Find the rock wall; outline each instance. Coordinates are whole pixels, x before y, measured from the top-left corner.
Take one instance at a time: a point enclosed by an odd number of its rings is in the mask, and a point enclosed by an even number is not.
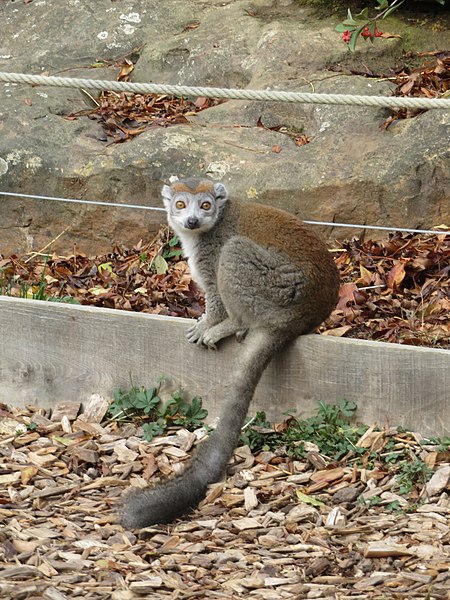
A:
[[[190,117],[189,123],[166,128],[154,127],[122,145],[102,142],[98,123],[85,117],[67,119],[70,114],[90,107],[86,96],[77,90],[0,83],[0,190],[158,206],[160,185],[172,175],[207,175],[224,181],[235,194],[288,209],[305,219],[409,227],[428,227],[450,221],[449,111],[430,111],[380,130],[389,111],[377,108],[229,101]],[[98,0],[94,3],[77,0],[35,0],[28,4],[15,0],[0,4],[0,70],[115,80],[119,70],[113,63],[134,51],[133,81],[230,87],[366,94],[388,94],[391,82],[352,75],[348,69],[380,69],[402,63],[402,40],[387,40],[373,46],[363,43],[353,58],[334,30],[339,17],[319,20],[312,11],[291,0],[222,1],[178,0]],[[149,237],[164,219],[164,213],[17,199],[0,196],[0,253],[23,252],[41,248],[70,226],[53,247],[70,251],[74,242],[85,252],[103,252],[115,242],[133,243]],[[417,50],[442,49],[446,33],[437,31],[432,21],[421,25],[422,36]],[[256,126],[259,118],[267,126],[281,125],[306,134],[311,142],[298,147],[288,135]],[[334,238],[359,232],[330,228],[325,233]],[[344,72],[333,72],[329,66],[344,65]]]

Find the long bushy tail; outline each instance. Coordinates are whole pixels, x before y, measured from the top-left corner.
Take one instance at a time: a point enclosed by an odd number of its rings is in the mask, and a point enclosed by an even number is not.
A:
[[[122,525],[126,528],[139,528],[158,523],[167,523],[195,508],[204,497],[208,485],[219,480],[224,473],[228,462],[239,440],[240,432],[256,387],[265,368],[274,354],[287,343],[289,334],[255,329],[249,333],[237,358],[234,370],[231,375],[232,379],[227,385],[222,412],[219,423],[206,442],[201,443],[190,465],[183,474],[157,486],[136,490],[132,490],[125,494],[120,511]]]

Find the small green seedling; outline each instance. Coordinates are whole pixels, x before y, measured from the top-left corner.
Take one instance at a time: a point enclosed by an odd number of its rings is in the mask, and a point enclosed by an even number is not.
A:
[[[149,388],[132,386],[129,390],[118,389],[114,390],[114,399],[108,410],[109,418],[123,423],[132,420],[143,420],[143,438],[150,442],[154,437],[165,433],[169,427],[178,426],[191,430],[198,429],[204,425],[204,420],[207,416],[207,410],[202,407],[202,399],[197,395],[190,401],[186,400],[184,392],[180,389],[174,391],[166,402],[163,402],[160,396],[161,383],[156,387]]]

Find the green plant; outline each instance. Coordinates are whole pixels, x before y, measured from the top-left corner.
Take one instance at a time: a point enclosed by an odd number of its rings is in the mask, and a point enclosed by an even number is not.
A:
[[[425,484],[430,478],[432,474],[432,471],[428,465],[422,461],[414,457],[413,459],[409,461],[405,460],[400,463],[399,470],[396,477],[396,482],[398,486],[399,494],[406,495],[410,493],[416,485]]]
[[[126,421],[143,415],[148,416],[154,413],[161,401],[159,394],[159,387],[148,388],[132,386],[129,390],[117,389],[114,390],[114,401],[109,405],[108,414],[111,419],[119,421]]]
[[[157,387],[147,388],[143,387],[139,388],[133,385],[129,390],[118,389],[114,390],[114,400],[110,405],[108,411],[109,418],[118,421],[128,421],[137,419],[144,420],[143,427],[143,438],[150,442],[156,435],[162,435],[170,426],[181,426],[191,430],[201,427],[208,413],[202,406],[202,399],[196,395],[190,402],[186,400],[183,391],[179,389],[173,392],[168,400],[164,403],[160,396],[161,381]]]
[[[18,276],[7,278],[1,270],[0,272],[0,295],[12,296],[16,296],[15,289],[19,289],[18,297],[23,298],[54,302],[62,302],[66,303],[79,304],[79,301],[67,295],[63,296],[51,296],[46,291],[46,283],[43,270],[40,280],[37,284],[33,284],[22,282]]]
[[[401,37],[394,34],[384,34],[378,28],[377,22],[387,17],[395,10],[402,5],[405,0],[376,0],[378,4],[374,9],[380,12],[374,16],[369,16],[369,8],[365,7],[361,12],[353,16],[349,7],[346,19],[336,26],[336,30],[342,34],[343,41],[348,44],[348,47],[351,52],[355,51],[356,44],[360,36],[365,40],[369,39],[373,43],[375,38],[380,37]],[[445,0],[436,0],[440,5],[445,5]]]
[[[258,411],[254,417],[250,419],[244,427],[240,439],[242,443],[249,446],[252,451],[257,451],[262,450],[267,451],[273,449],[282,445],[282,437],[273,428],[270,422],[267,421],[265,411]]]
[[[196,395],[189,403],[184,399],[184,395],[181,389],[179,389],[173,392],[171,397],[166,403],[163,410],[164,417],[169,420],[175,425],[179,425],[188,429],[195,429],[202,426],[203,422],[207,415],[207,410],[202,407],[202,401],[200,397]]]
[[[182,252],[179,240],[177,236],[173,235],[163,246],[158,254],[152,259],[151,265],[156,271],[158,275],[161,275],[167,273],[169,266],[167,261],[173,258],[180,256]]]
[[[159,417],[156,421],[149,422],[143,424],[143,433],[142,437],[147,441],[152,441],[154,437],[159,436],[164,434],[167,428],[167,421],[163,417]]]
[[[276,432],[267,421],[264,412],[257,413],[255,419],[250,422],[240,440],[249,445],[252,450],[271,449],[285,445],[288,454],[294,458],[299,458],[305,456],[304,441],[313,442],[319,447],[319,451],[334,460],[338,460],[350,452],[357,454],[363,454],[366,450],[355,446],[356,442],[367,429],[365,425],[353,425],[350,421],[356,411],[357,407],[355,403],[342,400],[336,405],[320,402],[315,416],[300,421],[291,414],[284,431]]]
[[[394,500],[386,505],[386,509],[393,512],[402,512],[402,509],[399,500]]]
[[[445,452],[450,450],[450,436],[445,436],[443,437],[432,437],[421,440],[421,445],[433,445],[437,446],[437,450],[440,452]]]
[[[180,243],[179,238],[174,234],[163,248],[162,254],[163,258],[168,259],[181,255],[182,251],[180,247]]]
[[[337,405],[320,402],[315,416],[303,421],[294,421],[293,426],[286,431],[285,438],[285,443],[290,444],[291,440],[298,439],[315,443],[319,448],[320,452],[335,460],[339,460],[350,452],[358,454],[365,451],[355,446],[356,442],[367,429],[366,425],[354,425],[350,422],[356,411],[357,405],[353,402],[342,400]]]

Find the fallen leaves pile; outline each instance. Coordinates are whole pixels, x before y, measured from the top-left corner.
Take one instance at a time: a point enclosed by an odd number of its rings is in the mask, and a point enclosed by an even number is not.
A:
[[[80,116],[87,116],[92,120],[97,121],[101,127],[101,131],[97,136],[99,141],[118,143],[130,140],[150,127],[160,126],[165,127],[172,125],[189,123],[189,117],[200,111],[223,102],[222,100],[199,97],[193,101],[183,98],[165,95],[151,94],[140,94],[129,92],[118,93],[110,91],[102,91],[97,99],[90,96],[90,100],[97,106],[92,109],[78,112],[68,116],[67,119],[73,120]]]
[[[82,304],[156,314],[198,318],[204,310],[204,300],[193,283],[186,260],[181,260],[181,250],[168,228],[164,226],[151,242],[144,245],[141,241],[133,248],[115,247],[106,255],[91,258],[80,252],[67,256],[52,255],[24,257],[12,256],[0,260],[0,292],[7,295],[41,299],[73,299]]]
[[[350,74],[383,80],[388,79],[396,83],[392,95],[400,97],[411,97],[434,98],[447,97],[450,92],[450,51],[438,51],[426,52],[410,52],[405,55],[404,59],[410,59],[414,62],[418,58],[424,61],[419,67],[412,67],[405,64],[401,67],[390,68],[385,72],[375,72],[365,65],[363,70],[351,69]],[[412,118],[427,111],[423,109],[402,108],[396,109],[392,108],[390,116],[379,126],[382,130],[386,129],[393,123],[404,118]],[[329,70],[336,72],[345,72],[345,68],[338,64],[330,66]],[[385,34],[380,37],[397,37],[390,34]]]
[[[0,597],[13,600],[82,598],[86,600],[126,600],[139,597],[170,600],[191,598],[326,599],[410,598],[448,600],[450,587],[450,452],[428,442],[424,446],[420,436],[392,429],[368,429],[355,446],[360,449],[360,460],[328,461],[310,444],[303,460],[292,460],[283,449],[252,453],[247,445],[236,449],[225,480],[212,486],[200,509],[172,525],[156,526],[140,532],[124,531],[117,522],[115,507],[125,488],[178,473],[190,450],[205,434],[203,428],[192,433],[180,428],[149,443],[141,440],[137,426],[132,423],[122,426],[103,420],[109,402],[94,395],[81,415],[79,403],[64,403],[51,412],[33,407],[9,409],[0,405]],[[425,462],[435,474],[416,488],[417,505],[396,491],[394,469],[376,467],[389,441],[396,451]]]
[[[336,263],[340,271],[343,284],[340,291],[340,298],[336,309],[322,331],[327,334],[415,345],[448,348],[450,340],[450,235],[396,234],[390,236],[388,240],[363,242],[356,240],[343,244],[342,251],[336,252]]]
[[[331,249],[341,274],[342,284],[338,306],[331,317],[319,331],[324,334],[425,346],[448,348],[450,339],[450,236],[442,234],[431,235],[395,233],[385,240],[353,240]],[[0,294],[41,299],[74,299],[82,304],[167,315],[197,318],[204,311],[204,298],[193,282],[186,262],[182,257],[178,241],[165,226],[152,241],[145,245],[141,242],[131,249],[116,247],[106,255],[93,257],[77,252],[69,256],[41,255],[0,257]]]
[[[418,53],[418,56],[427,57],[428,60],[422,66],[412,69],[404,68],[397,74],[396,79],[397,86],[394,91],[394,96],[405,97],[420,97],[433,98],[444,97],[450,93],[450,52],[435,51],[435,52]],[[402,109],[392,109],[392,114],[382,128],[387,128],[389,124],[396,120],[416,116],[426,111],[419,109],[400,108]]]
[[[117,143],[130,140],[150,127],[159,126],[166,127],[172,125],[189,123],[189,117],[200,111],[224,102],[226,100],[199,97],[194,100],[161,94],[142,94],[130,92],[119,93],[105,90],[96,98],[82,88],[82,91],[94,108],[77,112],[67,116],[67,120],[74,120],[81,116],[87,116],[91,119],[99,122],[101,130],[97,137],[99,141]],[[134,69],[134,63],[142,50],[142,46],[133,50],[128,56],[124,56],[116,61],[103,60],[91,66],[100,67],[105,65],[120,67],[117,77],[117,81],[128,82]],[[184,30],[193,29],[199,26],[199,22],[194,21],[186,26]]]

